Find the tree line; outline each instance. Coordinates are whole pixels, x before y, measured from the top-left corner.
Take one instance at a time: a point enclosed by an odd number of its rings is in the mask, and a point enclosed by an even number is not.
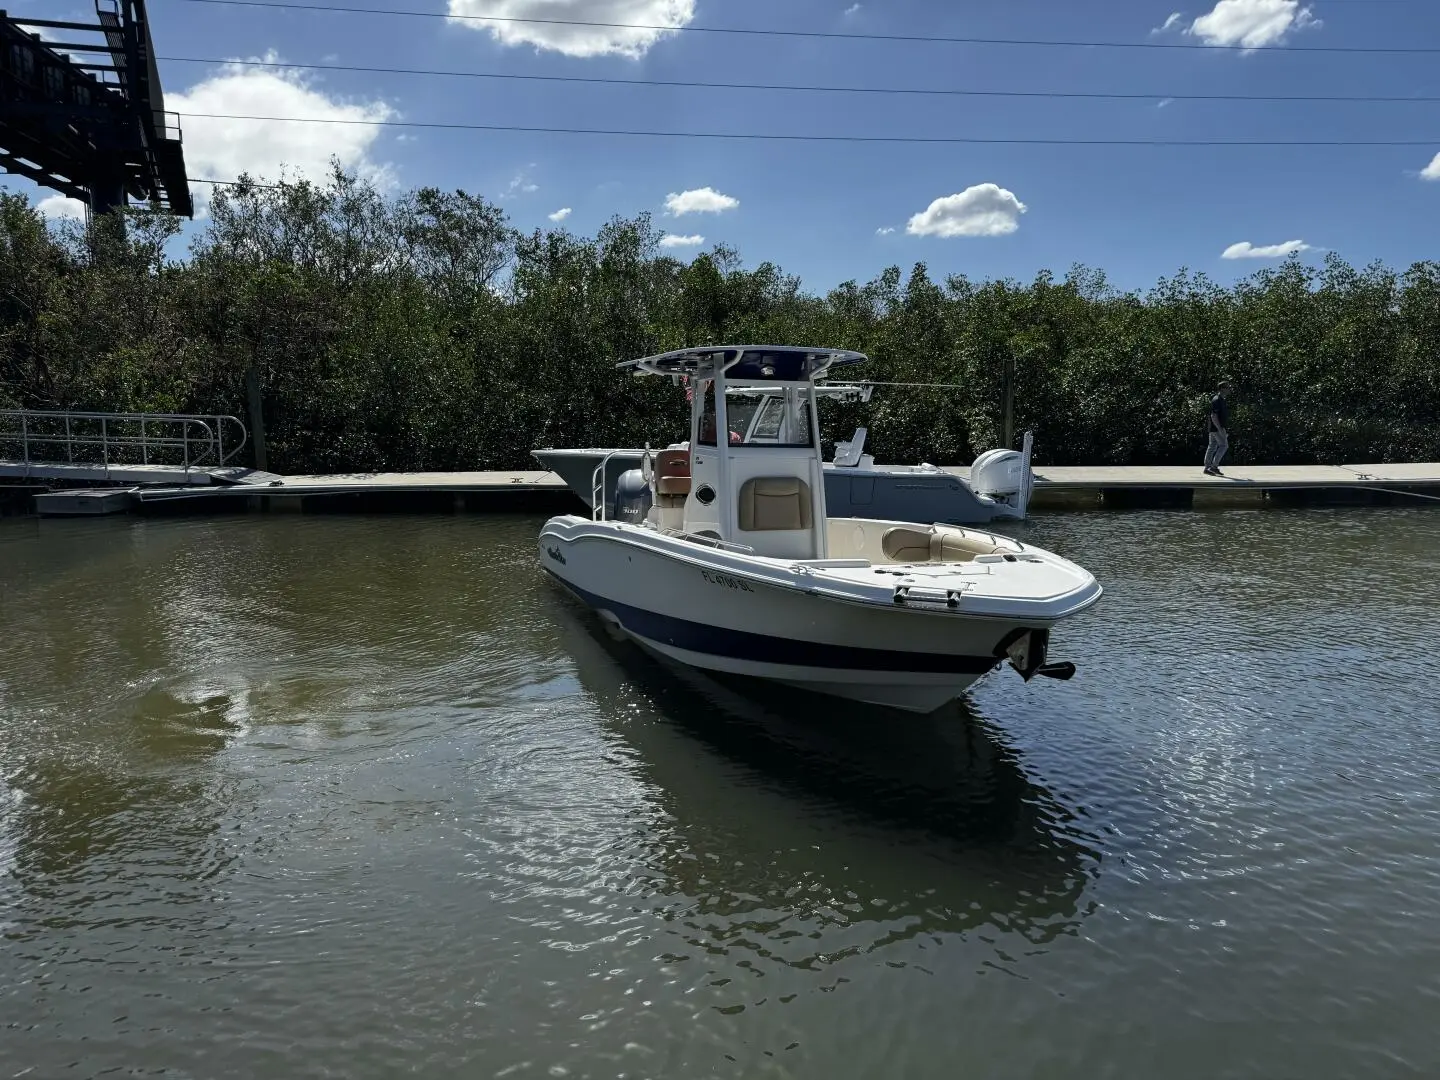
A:
[[[258,380],[272,470],[288,472],[528,468],[536,447],[658,445],[684,436],[685,397],[666,382],[617,374],[616,361],[699,343],[755,342],[857,348],[873,358],[862,377],[880,381],[959,384],[960,390],[881,388],[869,404],[827,405],[827,438],[867,423],[880,461],[961,464],[1001,442],[1005,368],[1012,367],[1015,431],[1035,430],[1037,461],[1055,464],[1195,464],[1202,450],[1209,393],[1223,375],[1234,383],[1231,461],[1284,464],[1440,459],[1440,262],[1357,269],[1332,254],[1317,268],[1293,259],[1224,288],[1203,274],[1181,271],[1142,294],[1114,289],[1099,270],[1077,266],[1060,278],[1043,271],[1031,281],[932,278],[923,263],[815,295],[770,261],[749,267],[722,245],[687,262],[666,254],[649,216],[612,220],[594,236],[514,229],[500,208],[475,195],[427,188],[393,196],[337,168],[325,183],[242,184],[217,191],[185,260],[168,255],[181,225],[174,218],[135,211],[93,228],[46,222],[22,195],[0,194],[0,407],[247,414],[247,372]]]

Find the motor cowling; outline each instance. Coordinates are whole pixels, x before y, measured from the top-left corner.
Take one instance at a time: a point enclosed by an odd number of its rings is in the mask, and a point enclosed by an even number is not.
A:
[[[630,469],[620,474],[616,482],[612,520],[634,523],[644,522],[652,505],[652,496],[650,486],[639,469]]]
[[[975,459],[971,470],[970,481],[973,492],[1001,501],[1008,501],[1024,492],[1026,467],[1023,453],[1017,450],[998,448],[983,453]]]

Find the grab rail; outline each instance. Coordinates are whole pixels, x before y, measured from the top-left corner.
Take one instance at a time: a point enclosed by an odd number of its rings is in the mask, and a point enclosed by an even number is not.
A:
[[[755,550],[753,546],[731,541],[722,540],[718,537],[676,529],[664,529],[663,534],[667,536],[719,549],[747,554],[753,554]]]
[[[592,474],[592,520],[599,521],[608,520],[608,506],[604,491],[606,472],[609,461],[618,453],[625,453],[629,451],[613,450],[606,454]]]
[[[232,462],[248,442],[248,431],[237,417],[226,415],[207,416],[163,413],[115,413],[37,410],[0,410],[0,457],[6,456],[6,447],[15,447],[24,464],[91,464],[112,465],[135,464],[189,467],[203,466],[220,467]]]

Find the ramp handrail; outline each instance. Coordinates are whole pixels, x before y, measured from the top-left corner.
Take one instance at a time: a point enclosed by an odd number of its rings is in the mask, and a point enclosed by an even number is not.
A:
[[[222,467],[233,461],[248,442],[248,430],[238,418],[228,415],[199,415],[160,413],[117,413],[37,410],[0,410],[0,457],[5,457],[10,446],[18,449],[20,460],[27,464],[69,463],[115,465],[141,464]]]

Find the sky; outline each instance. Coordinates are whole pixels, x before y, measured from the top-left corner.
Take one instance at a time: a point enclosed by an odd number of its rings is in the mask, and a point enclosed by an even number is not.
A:
[[[149,0],[167,110],[180,112],[190,176],[204,178],[322,176],[332,155],[389,188],[456,187],[498,201],[518,228],[563,228],[590,235],[612,216],[651,212],[671,254],[687,259],[719,242],[737,248],[748,265],[770,259],[818,291],[924,261],[933,275],[1028,278],[1081,263],[1102,269],[1118,288],[1145,289],[1184,266],[1228,282],[1291,255],[1315,262],[1332,250],[1356,265],[1378,260],[1399,267],[1440,256],[1440,99],[1440,76],[1440,2],[1421,0],[1212,0],[1176,9],[1177,0],[582,0],[281,0],[427,12],[421,17]],[[999,143],[789,142],[383,126],[382,122],[656,131],[937,138],[1104,140],[1421,140],[1421,145],[1385,147],[1031,145]],[[900,89],[1129,94],[1127,99],[831,92],[660,86],[231,66],[237,60],[580,78]],[[871,35],[1187,45],[1193,48],[1046,46],[709,33],[703,26]],[[84,18],[89,0],[9,0],[12,15]],[[446,18],[492,16],[690,27],[677,31]],[[28,192],[54,216],[78,207],[11,176],[5,185]],[[1258,101],[1257,95],[1392,96],[1389,102]],[[344,124],[216,119],[197,114],[349,120]],[[1435,46],[1430,54],[1313,51]],[[199,228],[210,189],[196,186]],[[1188,100],[1207,93],[1241,100]]]

